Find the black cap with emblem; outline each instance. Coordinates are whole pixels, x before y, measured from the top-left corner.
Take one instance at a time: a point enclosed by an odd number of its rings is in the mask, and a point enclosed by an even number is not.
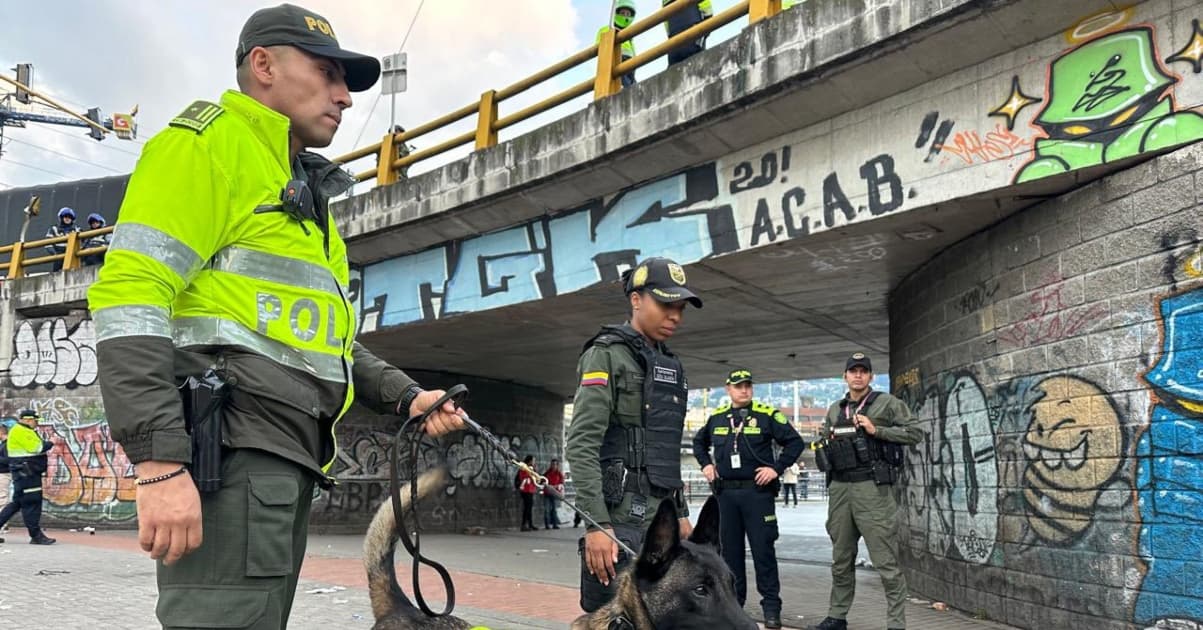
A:
[[[858,352],[851,355],[847,361],[845,371],[850,370],[855,367],[862,367],[872,373],[872,369],[870,359],[863,353]]]
[[[623,273],[624,292],[628,294],[635,291],[643,292],[652,295],[658,302],[667,303],[685,300],[697,308],[703,308],[702,300],[686,287],[686,276],[682,266],[668,258],[654,257],[645,260],[634,268]]]
[[[752,373],[748,370],[740,368],[742,369],[737,369],[730,372],[726,380],[726,384],[733,385],[745,382],[752,382],[753,378]]]
[[[315,12],[290,4],[283,4],[259,10],[249,17],[240,34],[236,54],[236,65],[240,65],[253,48],[283,45],[293,46],[314,55],[338,61],[345,68],[347,88],[352,92],[360,92],[371,88],[380,76],[380,62],[376,58],[342,49],[329,22]]]

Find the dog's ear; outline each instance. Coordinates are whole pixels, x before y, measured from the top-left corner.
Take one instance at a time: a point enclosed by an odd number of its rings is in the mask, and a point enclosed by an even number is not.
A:
[[[643,578],[653,580],[660,579],[680,545],[680,538],[677,512],[673,499],[666,499],[661,501],[653,521],[646,534],[637,564],[637,574]]]
[[[699,516],[697,524],[690,535],[689,540],[694,543],[711,545],[718,549],[720,545],[720,512],[716,496],[711,495],[705,503]]]

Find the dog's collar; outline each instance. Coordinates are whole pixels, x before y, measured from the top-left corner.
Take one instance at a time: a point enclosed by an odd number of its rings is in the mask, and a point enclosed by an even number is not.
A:
[[[632,621],[624,614],[611,620],[608,626],[608,630],[636,630],[636,627]]]

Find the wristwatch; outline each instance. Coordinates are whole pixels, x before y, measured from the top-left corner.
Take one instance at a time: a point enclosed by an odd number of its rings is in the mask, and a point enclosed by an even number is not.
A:
[[[410,409],[415,398],[424,391],[419,384],[413,383],[408,386],[399,399],[396,411],[396,415],[408,418]]]

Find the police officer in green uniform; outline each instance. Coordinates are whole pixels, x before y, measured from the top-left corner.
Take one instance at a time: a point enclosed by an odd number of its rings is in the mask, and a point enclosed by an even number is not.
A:
[[[815,444],[816,464],[826,474],[829,488],[827,529],[833,543],[832,589],[828,616],[814,630],[846,630],[845,619],[855,597],[855,561],[859,539],[863,536],[872,561],[882,579],[887,601],[887,625],[890,630],[905,629],[904,603],[908,593],[905,578],[898,564],[897,505],[893,489],[903,460],[903,445],[917,444],[924,436],[905,403],[887,393],[871,391],[872,369],[869,357],[858,351],[847,360],[844,378],[848,386],[847,396],[829,407],[825,420],[824,439]]]
[[[754,400],[752,373],[745,369],[736,369],[726,378],[726,389],[731,402],[719,407],[693,439],[693,452],[705,476],[713,485],[718,496],[721,519],[721,548],[724,559],[734,574],[736,593],[741,606],[745,603],[747,590],[744,545],[745,534],[750,545],[766,628],[779,628],[782,603],[774,544],[779,535],[774,502],[780,486],[778,476],[798,459],[804,447],[803,441],[782,413],[770,405]],[[780,455],[774,459],[774,443],[780,446]]]
[[[235,48],[237,91],[227,91],[218,103],[197,101],[148,142],[131,177],[106,262],[87,295],[96,330],[100,387],[112,433],[136,468],[136,500],[140,546],[159,562],[157,616],[164,628],[230,628],[281,630],[286,627],[305,553],[309,513],[315,483],[330,489],[337,423],[356,399],[380,414],[412,415],[429,409],[442,393],[424,390],[400,370],[385,363],[355,341],[356,320],[350,299],[347,254],[327,201],[354,182],[339,167],[306,148],[329,146],[355,91],[368,90],[380,77],[377,59],[342,49],[326,19],[301,7],[286,4],[257,11],[245,23]],[[203,418],[177,388],[203,375],[205,383],[223,379],[230,389],[218,423],[188,424]],[[434,436],[464,426],[450,403],[430,416],[425,429]],[[200,438],[216,425],[222,430],[219,441]]]
[[[577,369],[580,384],[575,395],[572,420],[568,430],[566,453],[576,483],[577,505],[606,530],[637,551],[662,499],[676,502],[679,512],[682,538],[691,531],[680,471],[680,445],[683,433],[688,390],[682,363],[663,343],[677,331],[688,303],[700,309],[703,301],[687,288],[683,267],[666,258],[650,258],[623,274],[622,280],[631,311],[629,322],[619,326],[606,326],[586,344]],[[579,543],[582,563],[580,605],[585,612],[593,612],[613,598],[617,582],[613,578],[631,561],[603,531],[590,527]]]

